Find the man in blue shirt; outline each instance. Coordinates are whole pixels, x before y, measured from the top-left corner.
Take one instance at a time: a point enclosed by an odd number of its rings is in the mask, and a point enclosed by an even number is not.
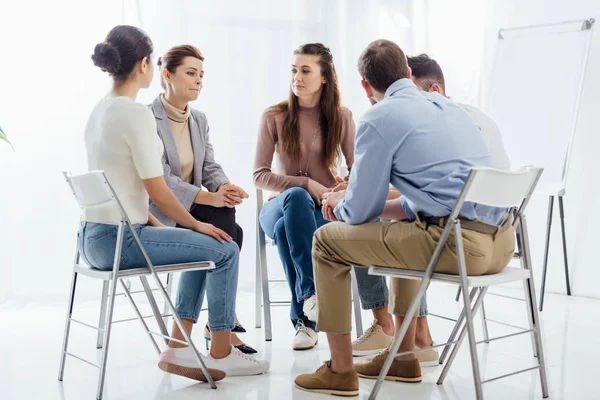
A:
[[[394,327],[393,318],[388,312],[388,291],[385,277],[369,275],[367,269],[357,267],[354,271],[361,303],[365,309],[371,310],[375,319],[369,329],[359,338],[353,342],[353,355],[357,356],[368,355],[374,355],[387,348],[393,337]],[[510,171],[510,162],[503,143],[501,134],[497,125],[490,117],[480,110],[470,105],[455,103],[466,112],[480,128],[480,132],[490,152],[492,160],[492,167]],[[446,98],[444,73],[437,61],[424,54],[412,57],[407,57],[409,67],[412,74],[411,79],[419,89],[428,92],[437,92]],[[419,348],[430,347],[433,343],[427,320],[427,309],[426,294],[422,299],[417,323],[415,343]],[[437,349],[430,349],[416,353],[421,366],[439,366],[439,361]],[[335,191],[345,189],[348,184],[340,183]],[[393,195],[399,198],[400,194],[394,191]]]
[[[455,104],[437,93],[423,93],[413,83],[405,55],[395,43],[380,39],[370,44],[359,59],[359,71],[363,79],[361,83],[368,97],[377,103],[364,115],[358,126],[355,144],[355,160],[347,191],[326,194],[322,209],[325,218],[336,222],[326,225],[316,232],[313,244],[313,256],[318,312],[317,328],[327,333],[332,359],[312,374],[296,377],[296,386],[303,390],[329,394],[358,395],[358,377],[376,378],[387,356],[387,349],[367,363],[353,366],[351,341],[351,290],[350,273],[352,265],[366,267],[373,265],[425,270],[443,229],[443,217],[448,216],[455,204],[471,168],[477,166],[491,166],[491,157],[479,129],[468,115]],[[464,221],[462,231],[468,275],[497,273],[507,265],[514,251],[514,232],[509,224],[503,221],[507,211],[466,202],[459,215]],[[419,280],[392,279],[390,309],[396,320],[396,327],[400,326],[418,289]],[[421,370],[415,354],[396,357],[388,374],[392,380],[407,382],[421,382]],[[448,246],[442,253],[436,271],[446,273],[459,273],[452,237]],[[400,352],[415,350],[415,319],[411,314],[411,323],[400,348]],[[402,195],[399,199],[387,200],[390,182]],[[392,223],[373,222],[379,217],[395,219]]]

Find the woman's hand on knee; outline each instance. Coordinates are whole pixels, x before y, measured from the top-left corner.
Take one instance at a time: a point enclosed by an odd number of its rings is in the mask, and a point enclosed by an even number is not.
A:
[[[198,222],[194,229],[196,231],[203,234],[210,236],[214,238],[221,243],[225,243],[223,241],[232,242],[232,237],[222,230],[216,227],[211,224],[200,222]]]

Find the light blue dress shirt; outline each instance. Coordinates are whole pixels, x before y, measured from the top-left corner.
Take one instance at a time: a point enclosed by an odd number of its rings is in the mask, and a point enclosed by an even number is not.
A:
[[[426,216],[446,216],[450,214],[472,167],[492,167],[491,156],[478,127],[469,116],[456,104],[435,92],[429,93],[420,91],[410,79],[399,79],[388,88],[383,99],[364,114],[358,126],[355,143],[355,159],[345,197],[333,211],[338,220],[354,225],[373,221],[383,212],[389,189],[390,182],[402,195],[399,200],[407,216],[413,220],[418,212]],[[462,217],[491,224],[498,225],[506,214],[506,209],[493,208],[472,203],[465,203],[460,213]]]

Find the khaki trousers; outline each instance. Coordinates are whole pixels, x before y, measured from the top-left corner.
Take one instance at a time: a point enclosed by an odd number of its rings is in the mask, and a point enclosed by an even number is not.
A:
[[[354,226],[339,222],[327,224],[316,231],[313,241],[313,264],[318,306],[317,330],[333,333],[351,333],[351,266],[367,268],[373,266],[392,267],[425,271],[443,229],[437,226],[430,226],[426,228],[425,224],[417,220],[412,222],[377,222]],[[515,241],[514,229],[510,225],[504,232],[493,235],[462,229],[467,275],[493,274],[500,272],[508,264],[514,253]],[[420,284],[418,280],[392,278],[389,307],[391,314],[405,316]],[[443,250],[435,270],[441,273],[458,274],[458,265],[454,232],[452,232]]]

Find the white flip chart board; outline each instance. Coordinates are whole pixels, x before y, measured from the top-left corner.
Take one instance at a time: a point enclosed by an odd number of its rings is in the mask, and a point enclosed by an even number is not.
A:
[[[570,150],[577,121],[579,101],[585,74],[587,59],[594,19],[587,20],[500,30],[493,67],[485,101],[485,109],[498,124],[513,168],[528,165],[545,167],[537,191],[552,195],[564,192],[570,155]]]

